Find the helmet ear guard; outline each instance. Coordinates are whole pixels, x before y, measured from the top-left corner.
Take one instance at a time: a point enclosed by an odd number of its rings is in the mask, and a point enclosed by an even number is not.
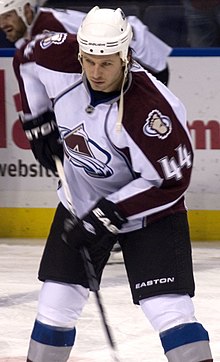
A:
[[[79,52],[83,51],[84,52],[89,54],[98,55],[107,55],[117,53],[119,53],[122,61],[127,63],[128,48],[132,38],[132,29],[125,16],[122,10],[118,7],[116,10],[110,9],[100,9],[97,5],[89,11],[89,12],[85,17],[78,31],[77,36],[77,40],[79,44]]]

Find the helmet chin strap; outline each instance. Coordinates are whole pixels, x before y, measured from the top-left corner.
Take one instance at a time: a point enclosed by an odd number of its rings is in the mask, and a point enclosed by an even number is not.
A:
[[[119,106],[118,115],[116,125],[116,131],[119,132],[121,131],[122,125],[122,121],[124,105],[124,86],[127,78],[128,70],[128,60],[127,60],[123,62],[125,63],[125,65],[123,78],[122,82],[120,95]]]

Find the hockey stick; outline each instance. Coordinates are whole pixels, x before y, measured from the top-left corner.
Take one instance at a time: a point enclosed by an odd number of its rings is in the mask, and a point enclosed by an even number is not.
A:
[[[81,250],[81,254],[84,262],[84,265],[88,280],[90,290],[95,293],[95,295],[101,318],[103,324],[107,339],[109,345],[111,349],[111,355],[114,362],[120,362],[120,361],[117,355],[117,350],[116,345],[113,339],[111,330],[107,322],[106,315],[100,293],[99,292],[99,285],[95,270],[88,251],[86,247],[82,246]],[[67,181],[62,163],[58,157],[54,156],[55,161],[58,174],[62,184],[64,191],[69,210],[74,219],[76,218],[76,214],[75,210],[73,206],[72,199]]]

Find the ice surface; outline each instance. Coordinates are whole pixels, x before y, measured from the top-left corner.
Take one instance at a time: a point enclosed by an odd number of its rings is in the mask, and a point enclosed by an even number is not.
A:
[[[37,271],[43,248],[44,240],[24,240],[0,239],[0,362],[24,362],[28,346],[29,339],[36,313],[38,294],[41,284],[37,279]],[[167,361],[163,354],[158,335],[152,329],[139,307],[133,306],[124,266],[119,257],[114,259],[115,263],[109,263],[106,267],[102,281],[101,295],[106,311],[109,324],[118,348],[121,362],[138,362],[147,361],[163,362]],[[196,296],[193,300],[195,305],[197,319],[202,323],[209,332],[214,361],[220,362],[220,260],[220,242],[201,243],[197,242],[193,244],[193,254],[196,285]],[[91,293],[89,301],[83,312],[82,316],[77,325],[77,340],[71,355],[70,362],[112,362],[110,351],[100,318],[94,295]]]

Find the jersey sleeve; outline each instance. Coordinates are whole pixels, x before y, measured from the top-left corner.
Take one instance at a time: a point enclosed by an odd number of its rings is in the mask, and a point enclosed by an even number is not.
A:
[[[69,85],[72,79],[71,74],[81,72],[81,67],[78,61],[78,46],[75,35],[69,35],[65,33],[50,33],[38,36],[17,52],[13,62],[14,69],[19,85],[24,115],[24,119],[28,120],[35,117],[53,107],[53,98],[55,98],[59,92]]]
[[[140,21],[137,17],[133,16],[128,16],[128,20],[132,27],[133,33],[133,39],[131,43],[131,48],[134,50],[133,55],[134,59],[138,61],[141,65],[151,71],[155,72],[159,72],[165,69],[167,64],[167,59],[172,50],[172,48],[160,39],[150,32],[147,26]]]
[[[42,39],[37,42],[34,48],[34,56],[36,64],[48,69],[59,72],[68,73],[77,73],[81,72],[81,68],[80,64],[78,60],[78,54],[79,50],[78,45],[76,38],[76,35],[65,33],[58,33],[54,32],[47,35]]]
[[[76,34],[86,14],[84,12],[78,11],[71,9],[50,9],[55,19],[61,23],[62,23],[65,28],[65,31],[72,34]]]
[[[17,49],[13,59],[13,68],[15,75],[16,76],[19,88],[21,101],[22,106],[22,110],[24,114],[28,114],[30,113],[30,109],[29,107],[24,84],[20,71],[21,64],[22,64],[24,59],[23,56],[23,50],[21,49]]]
[[[193,160],[193,151],[190,137],[186,122],[186,112],[185,108],[179,100],[170,92],[171,91],[153,78],[145,83],[146,88],[136,87],[132,94],[132,100],[127,91],[124,102],[130,106],[125,106],[121,139],[125,139],[121,143],[127,145],[131,167],[135,174],[134,180],[129,183],[116,192],[108,196],[108,199],[116,203],[124,215],[130,220],[140,217],[148,217],[148,220],[152,220],[162,214],[166,214],[176,211],[185,211],[184,196],[186,191],[189,186],[192,170]],[[142,77],[142,74],[136,76]]]
[[[37,37],[36,39],[26,43],[26,44],[16,51],[13,61],[13,68],[18,82],[21,100],[22,105],[23,117],[23,121],[28,120],[34,118],[40,114],[52,108],[52,103],[48,96],[46,91],[45,86],[40,80],[38,76],[37,68],[35,60],[34,47],[37,41]]]

